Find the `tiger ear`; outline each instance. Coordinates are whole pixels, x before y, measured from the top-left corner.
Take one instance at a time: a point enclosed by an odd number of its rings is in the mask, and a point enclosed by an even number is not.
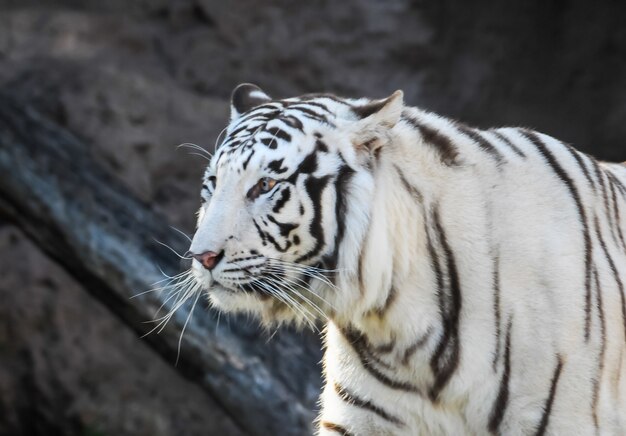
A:
[[[403,102],[403,91],[397,90],[390,96],[381,100],[376,100],[360,106],[352,107],[357,119],[354,125],[353,143],[356,149],[367,149],[370,153],[384,145],[388,138],[387,132],[396,125],[400,119],[404,105]]]
[[[255,107],[265,103],[272,99],[256,85],[248,83],[244,83],[237,86],[233,91],[231,95],[231,121],[235,120],[245,112]]]

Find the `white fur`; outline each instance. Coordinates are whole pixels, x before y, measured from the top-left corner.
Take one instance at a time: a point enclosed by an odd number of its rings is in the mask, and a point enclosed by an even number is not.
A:
[[[334,126],[323,125],[302,117],[306,132],[320,131],[331,151],[320,157],[317,177],[338,171],[338,153],[356,172],[349,182],[346,232],[339,250],[338,273],[334,276],[335,289],[313,281],[314,302],[328,315],[324,368],[327,384],[321,396],[322,409],[319,421],[337,423],[352,434],[437,435],[489,434],[488,426],[501,386],[507,325],[511,322],[509,397],[497,431],[509,435],[534,434],[540,425],[559,357],[563,361],[545,433],[557,435],[592,434],[613,435],[626,434],[626,345],[618,285],[595,232],[595,216],[622,283],[626,284],[626,253],[618,242],[617,225],[626,234],[626,199],[617,191],[620,222],[607,212],[589,157],[582,158],[597,188],[594,193],[574,158],[559,141],[542,134],[538,136],[575,184],[585,212],[592,242],[592,259],[601,284],[606,340],[603,371],[599,371],[601,335],[597,290],[592,289],[590,338],[585,340],[585,260],[581,218],[569,190],[532,143],[516,129],[497,130],[526,154],[522,159],[493,132],[482,133],[504,157],[500,164],[451,121],[413,108],[402,107],[402,93],[393,95],[379,112],[359,121],[345,105],[322,98],[318,99],[332,110]],[[260,245],[251,220],[267,211],[261,203],[246,202],[243,195],[263,174],[259,171],[267,161],[281,156],[292,169],[314,148],[312,137],[298,137],[298,142],[258,153],[246,171],[237,174],[241,159],[217,167],[215,157],[207,173],[218,175],[218,187],[201,215],[191,252],[225,249],[228,254],[250,247],[267,256],[293,261],[294,253],[277,253]],[[459,321],[460,355],[457,367],[434,401],[427,397],[435,379],[430,361],[443,332],[435,273],[428,253],[426,220],[431,220],[435,207],[454,257],[463,301]],[[394,341],[393,351],[381,356],[386,366],[379,370],[389,377],[416,386],[421,393],[401,391],[380,382],[366,369],[342,331],[350,327],[364,333],[373,347]],[[253,312],[266,322],[302,320],[302,313],[270,311],[276,302],[218,287],[209,292],[212,302],[222,310]],[[455,165],[444,164],[436,147],[426,142],[414,127],[400,116],[401,111],[446,136],[458,151]],[[360,399],[381,407],[402,421],[397,425],[364,408],[342,400],[333,386],[336,381]],[[335,195],[326,191],[322,198],[323,224],[329,231],[337,228],[334,212]],[[494,303],[494,270],[499,268],[500,332],[497,336]],[[194,262],[196,276],[208,289],[214,285],[213,277]],[[301,218],[295,209],[284,212],[283,219],[310,221],[312,210],[309,205]],[[428,338],[405,364],[401,363],[404,352],[420,337]],[[600,375],[597,406],[595,427],[591,404],[595,379]],[[618,165],[600,165],[625,182],[626,169]],[[375,312],[386,303],[392,285],[398,293],[382,317]],[[402,185],[397,168],[422,197],[418,200]],[[379,157],[360,146],[372,138]],[[296,194],[306,204],[306,193],[300,185]],[[296,297],[303,310],[314,312],[310,305]],[[302,236],[302,251],[314,243]],[[338,434],[322,426],[319,434]],[[228,263],[212,272],[218,278]],[[366,100],[351,100],[351,105],[366,104]],[[333,241],[326,241],[324,250],[331,250]],[[235,120],[228,131],[238,128]],[[498,348],[497,364],[492,364]]]

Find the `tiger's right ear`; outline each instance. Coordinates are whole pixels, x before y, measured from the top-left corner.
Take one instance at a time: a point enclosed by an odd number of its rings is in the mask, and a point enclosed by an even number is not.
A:
[[[235,120],[241,116],[245,112],[255,107],[265,103],[272,99],[256,85],[248,83],[244,83],[237,86],[233,91],[231,95],[231,121]]]
[[[353,124],[351,128],[353,132],[352,141],[356,149],[367,151],[370,153],[374,152],[388,141],[388,131],[393,128],[400,119],[404,107],[403,100],[403,91],[397,90],[390,96],[384,99],[372,101],[364,105],[352,107],[357,119]]]

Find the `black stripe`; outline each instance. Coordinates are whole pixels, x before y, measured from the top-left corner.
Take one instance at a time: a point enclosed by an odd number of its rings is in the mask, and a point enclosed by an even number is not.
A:
[[[314,150],[302,160],[298,167],[286,180],[291,183],[295,184],[298,176],[301,174],[312,174],[317,170],[318,166],[318,161],[317,154]]]
[[[345,163],[342,157],[341,159],[343,163],[339,170],[334,182],[335,196],[335,218],[337,229],[335,237],[334,248],[333,253],[324,259],[324,264],[331,270],[336,269],[338,262],[339,251],[345,234],[347,209],[347,204],[348,185],[355,171]]]
[[[285,131],[277,127],[273,127],[266,130],[266,132],[274,138],[276,138],[289,142],[291,141],[291,135],[289,134]]]
[[[494,434],[498,434],[498,430],[503,419],[508,404],[511,361],[510,357],[511,349],[511,339],[512,319],[509,320],[507,327],[506,339],[504,353],[504,366],[501,378],[499,392],[490,415],[488,427],[489,431]]]
[[[597,216],[595,218],[595,224],[596,234],[606,259],[612,272],[615,281],[618,286],[621,301],[622,321],[623,319],[625,339],[626,337],[626,297],[624,293],[624,286],[617,269],[614,261],[610,254],[606,245],[600,229],[600,225]]]
[[[442,248],[448,275],[448,292],[443,293],[439,292],[440,306],[442,311],[443,331],[440,341],[431,359],[430,365],[435,377],[434,383],[430,390],[429,395],[432,401],[436,401],[441,390],[445,387],[459,363],[460,351],[459,328],[460,314],[462,306],[461,288],[454,255],[448,243],[439,215],[438,208],[435,207],[433,215],[438,241]]]
[[[493,157],[498,163],[502,163],[505,159],[498,149],[485,138],[482,135],[478,130],[469,127],[464,125],[458,125],[457,128],[460,132],[464,134],[470,138],[479,145],[482,149]]]
[[[279,232],[282,237],[286,238],[292,230],[296,229],[299,225],[300,224],[289,223],[285,223],[277,221],[272,215],[267,215],[267,219],[274,224],[279,228]]]
[[[272,211],[275,213],[279,213],[281,209],[285,206],[288,201],[290,200],[291,194],[289,186],[282,190],[280,198],[277,200],[273,207]]]
[[[335,102],[340,103],[352,107],[352,105],[340,97],[333,94],[327,93],[310,93],[298,97],[301,101],[306,101],[314,99],[324,98],[329,99]]]
[[[607,187],[604,180],[604,171],[600,167],[596,161],[594,161],[594,167],[596,176],[599,181],[601,188],[605,211],[606,216],[609,220],[609,227],[611,227],[612,216],[610,214],[610,209],[608,195],[607,191]]]
[[[613,174],[612,172],[608,171],[607,174],[612,183],[618,188],[622,195],[626,197],[626,185],[623,184],[618,177]]]
[[[421,394],[419,388],[409,383],[392,379],[381,372],[375,367],[373,362],[377,362],[379,364],[389,365],[377,358],[373,353],[367,352],[366,343],[364,343],[362,335],[352,329],[342,330],[342,331],[348,343],[350,344],[357,355],[364,369],[368,371],[376,380],[392,389],[419,394]]]
[[[365,256],[365,249],[364,245],[366,245],[369,235],[366,235],[362,244],[361,249],[359,255],[357,270],[357,278],[358,278],[360,294],[363,296],[365,293],[365,284],[363,272],[363,264]]]
[[[521,157],[525,158],[526,156],[524,152],[511,141],[508,137],[504,135],[504,133],[498,130],[494,129],[493,129],[489,131],[492,133],[499,139],[515,152],[515,153]]]
[[[375,347],[371,344],[365,334],[352,327],[342,329],[342,334],[355,350],[359,356],[364,356],[370,363],[374,363],[386,369],[392,369],[392,365],[382,360],[378,353],[385,354],[390,346],[392,350],[396,341],[393,341],[388,344],[384,344],[383,346]]]
[[[270,137],[265,137],[260,140],[260,142],[271,149],[276,149],[278,145],[276,138]]]
[[[497,364],[500,357],[501,339],[501,314],[500,291],[500,261],[499,256],[495,256],[493,263],[493,284],[494,310],[495,332],[496,332],[494,358],[493,356],[492,366],[495,373]]]
[[[255,219],[253,219],[253,223],[257,232],[262,240],[264,246],[265,245],[266,245],[267,240],[267,236],[265,232],[262,230],[258,224]]]
[[[557,364],[551,381],[551,385],[548,397],[543,408],[543,413],[537,430],[535,434],[537,436],[542,436],[545,432],[548,426],[552,407],[554,400],[556,394],[557,386],[560,376],[563,364],[561,356],[557,354]]]
[[[589,340],[590,333],[591,311],[591,279],[592,257],[592,247],[586,215],[577,187],[566,171],[562,168],[552,153],[535,132],[525,130],[521,130],[522,135],[529,139],[548,163],[557,176],[565,185],[569,191],[574,201],[578,211],[583,229],[583,235],[585,250],[585,333],[584,331],[585,341]]]
[[[351,405],[370,411],[389,422],[398,425],[403,426],[404,424],[399,418],[389,413],[379,406],[378,406],[367,400],[358,397],[344,387],[337,383],[334,383],[334,387],[335,391],[340,398]]]
[[[316,242],[312,249],[295,260],[296,264],[307,261],[318,255],[324,244],[324,233],[321,203],[321,198],[324,190],[330,180],[330,176],[325,176],[320,178],[316,178],[311,176],[305,181],[304,185],[313,207],[314,214],[309,226],[309,232]]]
[[[596,429],[598,428],[597,405],[599,398],[600,381],[603,375],[605,363],[606,345],[606,324],[604,314],[602,291],[599,281],[597,269],[594,269],[593,273],[594,277],[596,293],[596,305],[600,322],[600,329],[601,339],[600,354],[598,362],[598,373],[593,382],[592,407],[592,415]]]
[[[432,328],[428,326],[428,329],[414,342],[405,350],[403,357],[401,361],[402,365],[408,365],[409,361],[416,351],[423,347],[428,341],[432,333]]]
[[[317,139],[316,142],[316,149],[317,151],[326,152],[326,153],[328,152],[328,148],[325,142],[320,139]]]
[[[572,147],[566,144],[563,144],[568,152],[569,152],[576,161],[578,165],[581,169],[591,188],[595,190],[595,184],[592,179],[588,169],[583,160],[579,152]]]
[[[621,221],[621,216],[618,201],[614,184],[609,183],[611,189],[611,193],[613,202],[613,210],[619,239],[623,250],[626,254],[626,242],[623,235]]]
[[[378,308],[374,311],[377,316],[382,319],[393,303],[397,297],[397,290],[392,284],[388,291],[387,297],[383,306]]]
[[[267,168],[268,169],[273,172],[277,174],[282,174],[288,170],[288,168],[282,166],[284,159],[282,158],[278,160],[274,160],[268,163]]]
[[[294,108],[301,112],[301,115],[305,117],[321,123],[328,123],[328,120],[326,116],[316,113],[315,111],[304,108]]]
[[[303,106],[310,106],[319,108],[326,112],[330,113],[330,111],[327,106],[319,102],[316,102],[308,100],[306,101],[302,101],[297,103],[293,106],[291,107],[296,107],[300,109]]]
[[[280,120],[290,127],[300,131],[300,132],[304,132],[303,125],[302,121],[300,120],[296,117],[292,115],[288,115],[280,117]]]
[[[329,422],[325,421],[321,421],[321,425],[324,429],[338,433],[343,436],[354,436],[353,434],[349,432],[346,428],[334,423]]]
[[[404,187],[411,196],[415,198],[419,202],[423,202],[423,197],[420,191],[415,187],[409,183],[405,176],[403,172],[398,166],[394,164],[394,168],[395,168]]]
[[[412,117],[407,113],[403,112],[402,119],[404,120],[413,127],[418,130],[424,141],[426,143],[434,147],[438,152],[442,162],[448,165],[455,165],[458,154],[458,150],[449,137],[442,133],[436,128],[423,124],[416,119]]]
[[[243,168],[245,171],[251,159],[255,153],[255,150],[253,149],[252,148],[248,157],[244,162],[243,164]]]

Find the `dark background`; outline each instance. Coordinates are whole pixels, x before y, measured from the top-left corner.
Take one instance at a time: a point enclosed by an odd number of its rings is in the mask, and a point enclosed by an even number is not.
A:
[[[9,90],[82,138],[98,161],[126,184],[128,190],[165,216],[172,225],[192,234],[204,161],[174,146],[187,141],[210,149],[227,119],[229,93],[240,82],[255,82],[276,98],[308,92],[327,91],[349,96],[383,97],[398,89],[404,90],[406,103],[426,108],[480,127],[519,125],[540,129],[604,160],[626,161],[626,2],[544,1],[496,2],[478,1],[284,1],[268,2],[208,0],[88,0],[0,1],[0,90]],[[243,434],[210,396],[180,376],[171,363],[159,356],[12,225],[0,217],[0,435],[170,435]],[[280,356],[311,372],[319,353],[314,356]],[[305,393],[314,401],[316,391]]]

